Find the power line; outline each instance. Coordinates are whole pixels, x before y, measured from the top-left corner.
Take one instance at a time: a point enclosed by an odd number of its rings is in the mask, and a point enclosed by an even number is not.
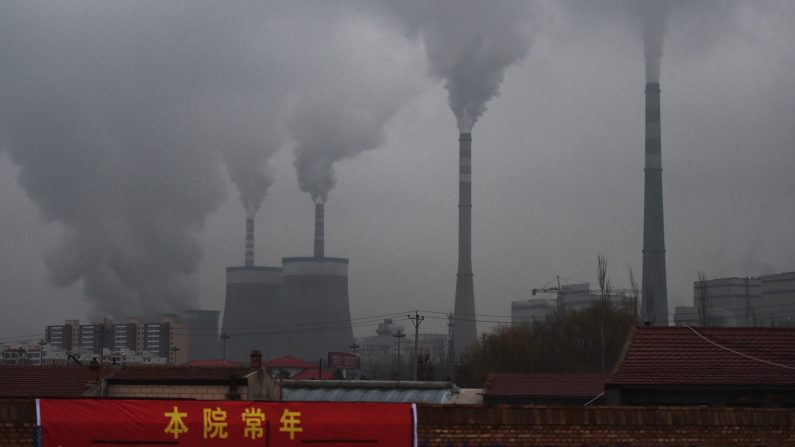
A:
[[[791,370],[795,370],[795,367],[774,362],[769,361],[748,355],[722,345],[709,339],[700,333],[694,328],[691,326],[687,326],[692,332],[701,338],[705,341],[717,347],[740,356],[759,362],[773,366],[779,367]]]

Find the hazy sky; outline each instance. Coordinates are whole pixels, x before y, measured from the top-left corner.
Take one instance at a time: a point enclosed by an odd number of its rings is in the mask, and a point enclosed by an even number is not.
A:
[[[496,2],[492,11],[479,11],[478,1],[396,2],[368,1],[199,2],[195,1],[63,2],[2,2],[0,12],[0,341],[43,332],[44,326],[68,319],[167,311],[184,306],[223,309],[225,266],[243,264],[244,205],[256,209],[256,260],[259,265],[279,265],[281,257],[312,254],[313,196],[326,196],[326,254],[350,258],[350,304],[353,318],[418,310],[427,314],[422,330],[446,331],[443,313],[452,311],[457,257],[458,127],[447,94],[478,75],[496,83],[496,91],[485,85],[485,112],[473,127],[473,271],[480,331],[508,318],[511,301],[529,298],[530,290],[555,280],[596,282],[596,253],[605,253],[613,287],[628,287],[627,264],[640,276],[642,243],[644,39],[648,0]],[[662,145],[669,307],[692,302],[692,283],[700,269],[710,277],[755,275],[795,270],[795,30],[795,3],[787,0],[742,1],[669,1],[662,27]],[[373,334],[373,325],[356,328],[357,335]]]

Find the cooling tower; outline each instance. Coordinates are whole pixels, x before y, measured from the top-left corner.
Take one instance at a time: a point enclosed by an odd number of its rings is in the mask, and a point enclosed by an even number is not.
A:
[[[219,341],[218,325],[220,312],[215,310],[186,310],[184,320],[187,327],[188,335],[187,339],[188,345],[188,360],[215,359],[221,358],[221,351]]]
[[[472,265],[471,254],[471,133],[461,133],[459,139],[459,241],[458,264],[455,297],[453,336],[454,351],[459,353],[475,342],[477,337],[476,331]]]
[[[641,317],[644,322],[651,322],[655,325],[667,326],[668,322],[667,288],[665,254],[661,151],[661,127],[660,88],[659,83],[647,83],[645,91],[646,100],[645,123],[645,164],[643,248],[641,307]]]
[[[282,269],[277,267],[227,267],[226,272],[226,300],[224,312],[222,331],[227,337],[225,343],[226,359],[247,363],[251,351],[256,349],[262,352],[263,358],[268,359],[276,357],[279,346],[282,342],[281,333],[284,323],[280,306],[282,282],[281,277]],[[222,351],[224,343],[222,339]]]
[[[241,362],[248,362],[250,352],[255,349],[261,351],[265,359],[273,358],[282,340],[280,332],[283,328],[282,312],[280,307],[281,299],[281,267],[262,267],[254,266],[254,218],[249,216],[246,220],[244,267],[227,267],[226,272],[226,297],[222,329],[221,352],[228,359]]]
[[[292,257],[283,259],[282,286],[282,303],[290,328],[285,335],[285,355],[290,355],[310,361],[320,358],[327,358],[328,352],[346,351],[353,341],[348,294],[348,259],[324,257]]]

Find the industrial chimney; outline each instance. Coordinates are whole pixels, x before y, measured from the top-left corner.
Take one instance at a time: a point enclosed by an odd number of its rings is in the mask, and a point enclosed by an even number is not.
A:
[[[475,342],[477,337],[476,331],[472,265],[471,254],[471,133],[461,133],[459,139],[459,246],[457,278],[456,283],[453,330],[453,344],[455,352],[459,353]]]
[[[253,217],[248,217],[246,220],[245,249],[245,260],[244,264],[246,267],[250,267],[254,266],[254,221]]]
[[[324,203],[318,200],[315,205],[315,217],[314,240],[314,258],[324,258]]]
[[[643,248],[641,315],[642,320],[655,325],[666,326],[668,322],[667,287],[665,254],[663,201],[661,155],[661,130],[660,85],[656,82],[646,83],[645,94],[646,101],[645,120],[645,170]]]

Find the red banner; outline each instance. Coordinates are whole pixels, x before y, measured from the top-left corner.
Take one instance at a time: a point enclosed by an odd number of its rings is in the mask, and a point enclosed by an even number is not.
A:
[[[98,399],[54,400],[43,399],[37,401],[38,424],[42,427],[42,447],[122,446],[126,447],[145,446],[297,446],[305,444],[361,447],[366,444],[410,447],[414,445],[416,430],[413,406],[409,404],[225,401],[163,400],[108,400]]]

